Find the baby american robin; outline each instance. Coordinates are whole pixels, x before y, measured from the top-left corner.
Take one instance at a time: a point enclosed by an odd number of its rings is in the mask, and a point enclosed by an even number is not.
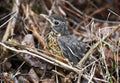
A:
[[[85,44],[81,42],[79,42],[75,36],[71,35],[70,34],[66,28],[66,22],[64,18],[60,16],[55,15],[49,16],[42,14],[40,15],[43,16],[48,22],[49,20],[50,26],[50,30],[47,35],[46,38],[46,42],[47,46],[46,47],[51,54],[61,56],[67,58],[69,61],[75,63],[73,64],[77,64],[84,55],[85,51],[86,51]]]

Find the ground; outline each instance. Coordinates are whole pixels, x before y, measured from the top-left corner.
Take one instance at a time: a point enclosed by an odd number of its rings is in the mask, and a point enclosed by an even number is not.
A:
[[[120,10],[119,11],[120,4],[119,0],[29,0],[23,1],[25,0],[1,0],[0,3],[0,79],[1,83],[25,82],[30,83],[77,83],[75,82],[82,83],[110,83],[119,83],[120,79],[120,35],[120,26],[119,22],[120,20],[119,16]],[[73,65],[71,61],[70,63],[67,58],[61,59],[63,60],[58,60],[51,55],[46,49],[45,37],[50,27],[49,24],[40,14],[52,15],[55,14],[63,17],[66,21],[67,28],[71,35],[75,35],[78,41],[83,42],[87,45],[87,51],[84,56],[77,65]],[[68,63],[64,63],[65,60]]]

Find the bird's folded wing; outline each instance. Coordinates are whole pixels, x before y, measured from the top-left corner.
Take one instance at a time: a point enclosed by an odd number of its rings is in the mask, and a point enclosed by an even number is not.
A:
[[[76,64],[83,56],[85,52],[85,48],[86,50],[85,46],[86,45],[78,41],[75,37],[76,36],[70,35],[66,35],[68,36],[64,36],[58,37],[58,43],[63,53],[63,55],[71,61],[75,63]]]

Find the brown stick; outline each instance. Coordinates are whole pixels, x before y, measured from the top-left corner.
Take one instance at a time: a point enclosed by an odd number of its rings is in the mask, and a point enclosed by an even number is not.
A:
[[[14,18],[11,20],[10,21],[7,26],[7,28],[2,40],[2,42],[4,42],[8,39],[9,35],[13,35],[15,25],[17,16],[18,16],[19,11],[19,7],[20,3],[19,0],[14,0],[14,4],[12,10],[12,12],[16,12],[15,15],[16,18]]]
[[[77,65],[77,67],[81,67],[81,66],[86,60],[90,55],[90,53],[91,55],[97,46],[98,48],[98,45],[102,42],[100,41],[99,41],[95,44],[94,44],[86,54]],[[120,28],[120,23],[118,26],[112,29],[110,33],[106,34],[101,40],[105,40],[106,39],[113,33]]]
[[[11,45],[12,47],[6,45],[6,44],[0,42],[0,45],[5,47],[5,48],[13,51],[18,53],[26,53],[26,54],[29,54],[36,57],[41,59],[47,62],[48,62],[56,66],[58,66],[67,70],[70,70],[70,71],[76,72],[78,75],[82,70],[79,69],[75,67],[73,67],[69,65],[57,60],[40,52],[39,52],[36,50],[35,49],[31,49],[31,48],[24,47],[24,48],[23,47],[19,47],[19,49],[14,48],[14,45],[12,46],[12,44]],[[19,50],[21,48],[21,50]],[[18,46],[18,45],[17,45]]]

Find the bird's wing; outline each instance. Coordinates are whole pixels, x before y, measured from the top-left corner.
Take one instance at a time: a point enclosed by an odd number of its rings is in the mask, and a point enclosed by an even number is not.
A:
[[[68,36],[64,36],[58,37],[58,43],[63,53],[63,55],[71,61],[75,63],[77,63],[83,56],[85,52],[85,44],[82,43],[78,41],[75,37],[76,36],[69,35]]]

